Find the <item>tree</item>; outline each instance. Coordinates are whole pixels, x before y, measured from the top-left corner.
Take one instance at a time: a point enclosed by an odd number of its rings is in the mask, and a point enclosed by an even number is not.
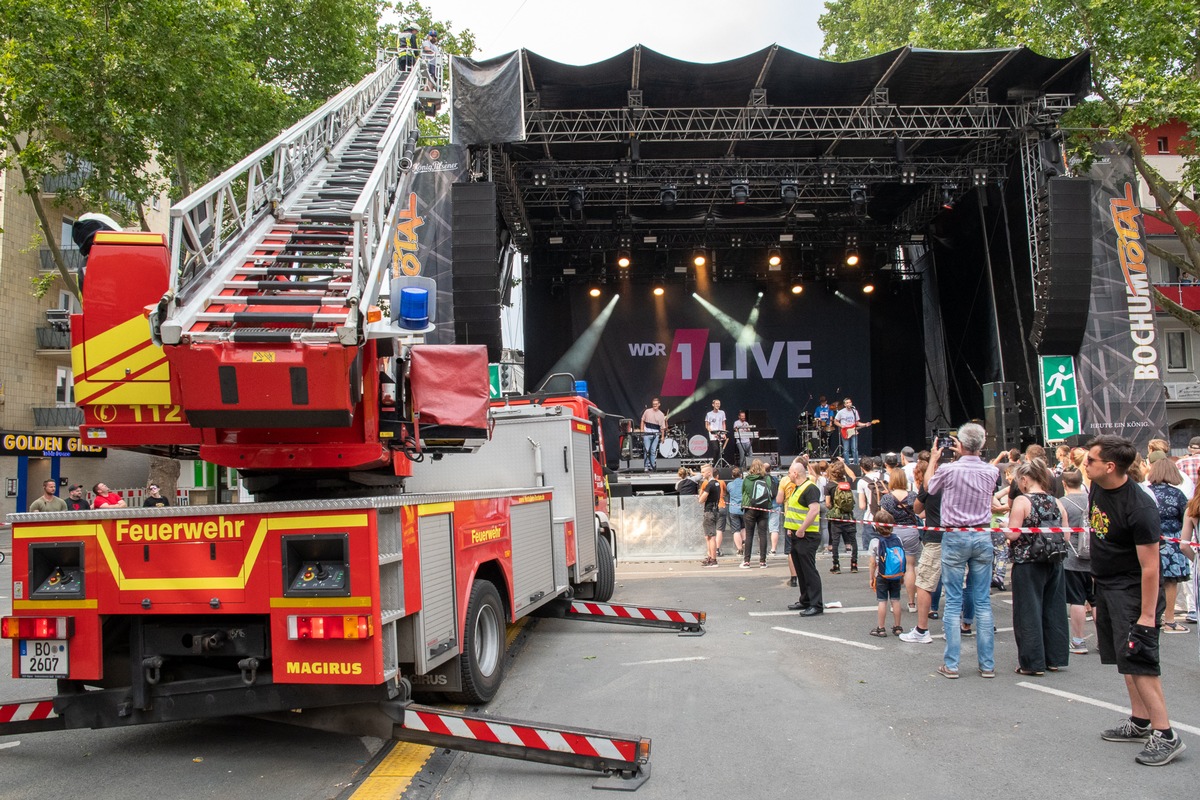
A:
[[[1088,160],[1093,143],[1114,139],[1128,143],[1138,173],[1145,179],[1159,210],[1147,209],[1146,213],[1169,224],[1178,236],[1184,253],[1175,254],[1148,240],[1147,250],[1200,281],[1200,233],[1179,218],[1180,208],[1200,214],[1196,193],[1200,186],[1200,4],[1193,0],[868,0],[830,0],[820,22],[826,38],[821,54],[842,61],[909,45],[946,49],[1027,46],[1049,56],[1064,57],[1086,49],[1090,51],[1094,95],[1064,117],[1061,124],[1076,155]],[[1180,181],[1172,181],[1159,174],[1146,159],[1145,132],[1174,119],[1188,126],[1182,151],[1186,161]],[[1157,304],[1200,333],[1200,315],[1183,308],[1154,289]]]

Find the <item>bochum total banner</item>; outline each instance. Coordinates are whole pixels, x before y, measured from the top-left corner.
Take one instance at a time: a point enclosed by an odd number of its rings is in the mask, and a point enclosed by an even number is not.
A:
[[[570,301],[575,344],[561,359],[557,368],[588,380],[590,396],[606,413],[638,421],[654,397],[660,397],[671,425],[684,425],[688,437],[704,433],[704,418],[714,399],[720,400],[730,426],[740,410],[748,410],[760,429],[773,429],[780,438],[777,451],[785,455],[799,453],[796,428],[801,412],[813,410],[821,394],[831,399],[851,396],[863,419],[870,420],[870,335],[867,311],[862,302],[812,286],[798,297],[781,286],[770,290],[750,284],[718,284],[704,294],[682,285],[667,285],[664,297],[654,298],[646,285],[634,284],[595,299],[586,296],[586,287],[572,288]],[[610,455],[616,452],[616,425],[605,425]],[[869,437],[860,444],[869,453]]]

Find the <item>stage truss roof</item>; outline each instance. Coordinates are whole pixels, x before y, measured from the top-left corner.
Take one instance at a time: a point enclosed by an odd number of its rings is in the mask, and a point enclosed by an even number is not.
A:
[[[822,249],[844,247],[849,237],[865,248],[889,249],[922,235],[948,195],[955,199],[978,185],[1021,179],[1022,153],[1054,131],[1059,117],[1086,96],[1091,82],[1088,52],[1054,60],[1026,48],[957,52],[904,48],[852,63],[827,62],[775,46],[733,60],[710,64],[684,62],[640,46],[586,67],[564,64],[521,50],[526,140],[489,148],[506,227],[530,258],[531,276],[561,279],[568,264],[581,281],[611,269],[617,248],[634,250],[635,267],[669,279],[673,263],[700,245],[725,254],[724,263],[735,265],[737,252],[776,246],[815,254],[790,260],[820,262]],[[735,203],[733,185],[745,186],[745,200]]]

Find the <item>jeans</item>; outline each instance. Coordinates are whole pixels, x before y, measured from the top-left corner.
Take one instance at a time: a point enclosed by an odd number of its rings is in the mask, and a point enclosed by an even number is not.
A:
[[[975,619],[978,664],[981,669],[994,670],[994,623],[990,599],[993,547],[990,532],[954,532],[944,536],[942,551],[942,571],[945,606],[943,617],[946,640],[943,663],[947,669],[958,670],[961,650],[961,625],[964,615],[964,592],[973,602]],[[966,577],[966,587],[964,591],[964,573]]]
[[[859,458],[858,447],[858,435],[855,435],[843,440],[843,454],[844,458],[847,463],[857,463]]]
[[[648,432],[643,434],[644,446],[644,467],[647,469],[656,469],[656,458],[659,444],[660,434],[659,432],[650,433]]]
[[[751,459],[751,444],[748,440],[744,442],[739,440],[736,443],[738,455],[738,465],[742,470],[746,469]]]
[[[743,543],[743,561],[749,564],[753,551],[754,542],[757,535],[759,545],[760,561],[765,561],[768,547],[768,512],[759,509],[745,508],[744,513],[745,533]]]

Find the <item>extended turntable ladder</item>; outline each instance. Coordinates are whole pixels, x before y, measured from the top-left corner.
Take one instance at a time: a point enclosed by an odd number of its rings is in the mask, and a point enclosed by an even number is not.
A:
[[[357,85],[343,91],[296,125],[172,208],[172,284],[154,322],[164,345],[299,343],[356,345],[364,334],[363,310],[379,296],[391,202],[412,163],[424,71],[402,72],[394,58]]]
[[[343,91],[299,123],[172,208],[172,272],[170,288],[151,315],[151,332],[162,344],[182,410],[191,426],[211,429],[348,428],[356,419],[365,366],[362,346],[368,337],[394,337],[408,343],[422,341],[422,332],[401,332],[382,313],[370,314],[388,288],[396,222],[409,187],[422,103],[430,100],[425,69],[403,72],[394,57],[357,85]]]

